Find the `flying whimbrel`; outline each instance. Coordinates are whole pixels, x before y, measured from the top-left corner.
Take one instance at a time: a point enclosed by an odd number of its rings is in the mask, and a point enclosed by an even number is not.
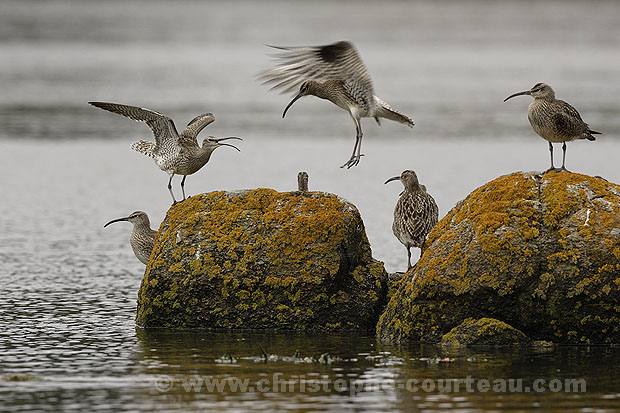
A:
[[[535,100],[529,105],[528,112],[528,119],[534,131],[541,137],[549,142],[549,147],[551,158],[551,166],[546,172],[553,170],[565,170],[566,142],[578,139],[586,139],[592,141],[596,140],[593,134],[601,134],[590,129],[588,124],[584,122],[576,109],[566,102],[555,98],[554,90],[548,85],[544,83],[537,83],[530,90],[516,93],[507,97],[504,102],[516,96],[525,95],[531,95]],[[563,150],[562,167],[558,169],[554,168],[553,155],[553,147],[552,143],[558,143],[563,142],[562,148]]]
[[[406,247],[408,255],[408,269],[412,269],[411,258],[411,247],[422,247],[427,235],[438,222],[438,208],[435,201],[431,195],[427,193],[424,185],[419,184],[417,176],[415,172],[411,170],[404,170],[400,176],[393,177],[387,180],[385,184],[396,180],[400,180],[404,186],[405,190],[401,193],[394,210],[394,219],[392,227],[392,231],[399,241]]]
[[[356,141],[351,158],[342,167],[350,168],[359,164],[361,156],[362,131],[360,119],[364,117],[374,117],[378,125],[381,117],[396,121],[413,127],[414,123],[411,118],[399,112],[374,95],[372,78],[352,43],[345,41],[323,46],[291,47],[270,46],[283,51],[277,56],[283,63],[262,73],[261,77],[267,83],[276,83],[271,89],[282,89],[284,93],[300,88],[298,93],[285,108],[282,118],[295,101],[304,96],[311,95],[328,100],[348,112],[354,121],[356,128]]]
[[[242,139],[237,137],[217,138],[210,136],[203,140],[202,147],[198,146],[197,137],[201,130],[214,121],[216,117],[211,113],[201,114],[190,121],[186,128],[179,134],[172,119],[167,116],[149,109],[120,104],[101,102],[88,102],[94,106],[121,115],[133,120],[146,123],[154,134],[155,142],[142,140],[132,143],[132,149],[153,158],[156,164],[169,175],[168,189],[173,200],[173,205],[177,203],[172,190],[172,179],[175,174],[182,175],[181,187],[184,201],[186,197],[184,187],[186,176],[194,173],[201,169],[209,160],[214,150],[221,146],[229,146],[241,151],[236,146],[220,142],[231,139]]]
[[[136,257],[144,264],[147,264],[154,246],[154,241],[157,231],[151,229],[148,215],[142,211],[135,211],[127,217],[115,219],[105,224],[104,228],[111,224],[116,222],[127,221],[133,224],[133,229],[130,238],[130,244]]]

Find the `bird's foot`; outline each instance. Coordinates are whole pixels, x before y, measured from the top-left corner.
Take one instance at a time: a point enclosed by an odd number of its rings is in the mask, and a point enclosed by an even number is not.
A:
[[[572,171],[570,171],[563,166],[559,168],[557,168],[553,167],[548,169],[547,170],[543,172],[543,175],[551,171],[555,172],[559,172],[563,171],[571,173],[570,172]]]
[[[344,164],[340,167],[342,168],[347,167],[345,168],[349,169],[353,166],[357,166],[359,163],[362,156],[364,156],[364,154],[359,154],[361,155],[354,155]]]

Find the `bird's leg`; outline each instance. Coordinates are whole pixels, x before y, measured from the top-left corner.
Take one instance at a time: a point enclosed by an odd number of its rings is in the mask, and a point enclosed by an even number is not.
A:
[[[359,164],[360,159],[362,155],[360,154],[361,148],[361,142],[363,134],[361,128],[359,120],[355,118],[353,118],[356,125],[356,140],[351,158],[344,164],[340,167],[342,168],[346,167],[348,169]]]
[[[410,247],[407,247],[408,259],[408,269],[409,271],[412,267],[411,260],[411,251]]]
[[[554,166],[553,157],[553,147],[551,142],[548,142],[549,146],[551,162],[551,167],[545,171],[545,173],[550,171],[554,171],[556,170]]]
[[[356,165],[355,161],[355,157],[360,138],[359,137],[359,132],[356,136],[356,139],[351,158],[344,164],[340,167],[342,168],[346,167],[349,168],[354,165]]]
[[[173,200],[173,204],[171,205],[175,205],[177,202],[175,198],[172,190],[172,186],[171,182],[173,177],[173,175],[171,175],[168,184],[168,189],[170,193]]]
[[[562,165],[560,169],[565,171],[569,171],[565,168],[565,164],[566,148],[566,142],[563,142],[562,148],[563,150],[563,158]]]
[[[184,190],[184,186],[185,180],[187,175],[184,175],[182,180],[181,183],[182,192],[183,196],[183,200],[187,199],[186,198],[185,192]]]
[[[357,161],[356,166],[358,162],[359,163],[360,160],[363,155],[364,154],[361,154],[362,139],[363,135],[361,130],[361,126],[360,124],[359,131],[359,141],[357,147]]]

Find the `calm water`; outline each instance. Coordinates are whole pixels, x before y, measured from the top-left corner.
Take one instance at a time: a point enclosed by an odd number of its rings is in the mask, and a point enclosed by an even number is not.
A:
[[[595,142],[570,142],[566,161],[569,169],[619,182],[620,2],[488,2],[484,1],[362,2],[160,2],[127,0],[102,2],[66,1],[2,1],[0,5],[0,164],[6,172],[0,175],[0,375],[26,374],[34,381],[18,382],[0,381],[0,410],[101,410],[426,411],[613,410],[620,405],[620,350],[603,347],[560,348],[551,351],[475,349],[455,351],[430,346],[382,344],[369,335],[329,335],[142,331],[134,327],[135,301],[144,267],[134,258],[128,245],[129,223],[102,228],[103,223],[138,209],[147,211],[156,227],[169,207],[166,176],[146,158],[128,149],[133,140],[151,137],[147,127],[85,105],[88,100],[106,100],[149,107],[173,116],[180,127],[199,113],[212,110],[218,119],[206,132],[218,136],[242,136],[241,153],[220,148],[206,168],[187,180],[187,193],[267,187],[283,191],[295,188],[297,171],[309,171],[311,189],[336,193],[358,205],[376,258],[384,261],[389,272],[405,268],[406,252],[390,232],[391,213],[401,187],[382,183],[405,169],[415,169],[439,204],[441,216],[473,189],[498,176],[518,170],[538,170],[548,167],[547,143],[533,134],[525,117],[529,97],[502,103],[503,98],[543,80],[555,87],[558,97],[573,103],[593,128],[605,133]],[[317,99],[303,99],[281,120],[281,112],[290,97],[271,92],[254,79],[257,73],[271,65],[266,44],[320,44],[342,39],[354,40],[374,78],[376,94],[417,121],[414,130],[386,121],[379,127],[369,120],[363,121],[365,156],[358,167],[348,171],[337,168],[351,155],[354,125],[345,113]],[[552,387],[569,379],[584,379],[586,392],[529,392],[467,391],[466,387],[439,392],[442,379],[452,384],[467,379],[522,380],[523,389],[539,378]],[[222,390],[209,390],[208,380],[227,379]],[[426,381],[426,387],[414,391],[412,380]],[[247,384],[246,392],[232,389],[230,383]],[[283,390],[278,379],[297,384]],[[330,364],[318,361],[320,354],[329,354]],[[270,355],[264,363],[261,348]]]

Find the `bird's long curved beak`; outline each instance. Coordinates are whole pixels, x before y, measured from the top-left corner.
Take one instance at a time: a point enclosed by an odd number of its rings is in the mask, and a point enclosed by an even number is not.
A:
[[[510,99],[517,96],[524,95],[531,95],[531,91],[528,90],[528,91],[519,92],[511,95],[504,99],[504,103],[505,102]]]
[[[400,176],[397,176],[390,178],[383,183],[386,184],[393,181],[398,180],[400,180]]]
[[[240,149],[237,147],[231,144],[224,143],[220,143],[223,141],[233,139],[242,140],[241,138],[237,137],[225,137],[227,138],[223,138],[215,139],[215,141],[221,146],[227,146],[232,147],[239,151],[240,153]]]
[[[113,223],[118,222],[124,221],[128,221],[130,219],[127,217],[123,217],[125,218],[121,218],[115,219],[110,221],[104,225],[104,228]]]
[[[282,115],[282,118],[284,118],[288,110],[298,99],[302,97],[302,96],[303,95],[299,94],[292,99],[286,107]]]

